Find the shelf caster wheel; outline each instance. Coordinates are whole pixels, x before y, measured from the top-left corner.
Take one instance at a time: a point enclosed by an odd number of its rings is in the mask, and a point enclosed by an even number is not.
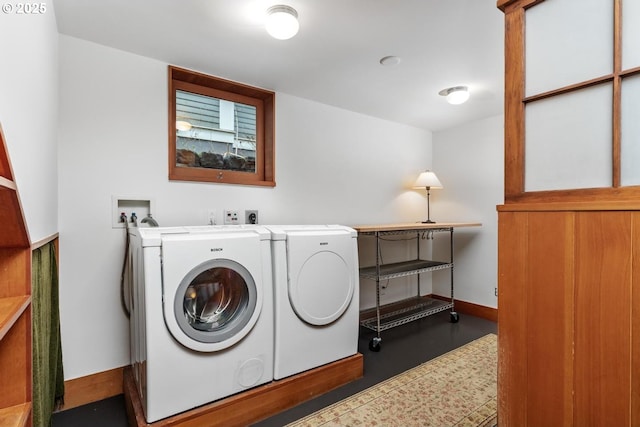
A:
[[[458,323],[459,320],[459,316],[457,312],[451,312],[450,315],[450,322],[453,323]]]
[[[369,349],[374,352],[379,352],[381,348],[380,341],[381,343],[381,338],[375,337],[376,338],[372,338],[369,343]]]

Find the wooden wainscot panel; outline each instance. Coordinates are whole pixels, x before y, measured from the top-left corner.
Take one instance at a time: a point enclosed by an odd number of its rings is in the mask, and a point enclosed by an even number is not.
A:
[[[632,354],[631,373],[631,426],[640,426],[640,212],[634,212],[632,220],[632,244],[633,248],[632,257],[633,262],[632,275],[632,298],[631,302],[632,310],[631,316],[632,320],[631,350]]]
[[[573,408],[573,316],[574,312],[573,297],[574,271],[573,267],[574,249],[574,212],[538,212],[528,214],[528,229],[523,244],[527,244],[526,255],[525,305],[527,352],[527,426],[572,426]]]
[[[631,212],[582,212],[577,214],[576,225],[576,290],[575,305],[576,309],[575,358],[575,404],[574,421],[576,426],[630,426],[631,354],[631,260],[632,251],[631,238]]]
[[[498,218],[498,256],[499,260],[498,275],[499,289],[498,308],[498,414],[501,426],[525,426],[527,388],[525,387],[527,379],[526,365],[527,355],[527,343],[524,305],[525,301],[526,255],[526,238],[528,227],[528,213],[500,212]]]

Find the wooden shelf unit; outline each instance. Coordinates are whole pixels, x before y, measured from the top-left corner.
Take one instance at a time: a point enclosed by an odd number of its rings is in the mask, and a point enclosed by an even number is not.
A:
[[[32,422],[31,409],[32,392],[31,277],[31,253],[30,240],[11,166],[3,133],[0,126],[0,222],[2,229],[0,236],[0,425],[10,427],[30,426]]]
[[[29,419],[29,415],[31,411],[31,403],[25,403],[18,405],[14,406],[0,409],[0,426],[17,426],[22,427],[26,426]]]
[[[25,309],[29,307],[31,300],[29,296],[20,296],[16,297],[9,297],[0,299],[0,341],[19,319]]]

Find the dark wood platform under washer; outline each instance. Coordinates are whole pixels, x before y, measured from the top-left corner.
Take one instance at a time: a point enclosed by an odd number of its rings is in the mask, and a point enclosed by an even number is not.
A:
[[[272,382],[165,419],[149,424],[145,421],[139,396],[133,378],[130,366],[124,369],[124,393],[128,420],[131,427],[166,427],[170,426],[193,427],[223,427],[245,426],[271,416],[362,377],[363,373],[363,356],[360,353],[337,361],[290,377]]]

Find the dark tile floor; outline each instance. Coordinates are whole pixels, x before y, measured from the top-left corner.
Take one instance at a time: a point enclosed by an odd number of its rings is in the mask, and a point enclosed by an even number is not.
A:
[[[375,333],[361,328],[359,350],[364,356],[364,376],[360,379],[258,423],[254,427],[279,427],[293,421],[395,375],[483,336],[489,333],[496,333],[498,327],[494,322],[462,314],[458,323],[449,323],[449,314],[445,312],[382,332],[381,351],[376,353],[368,350],[368,343]],[[124,399],[121,395],[109,399],[54,414],[51,427],[126,427],[127,423],[124,405]]]

